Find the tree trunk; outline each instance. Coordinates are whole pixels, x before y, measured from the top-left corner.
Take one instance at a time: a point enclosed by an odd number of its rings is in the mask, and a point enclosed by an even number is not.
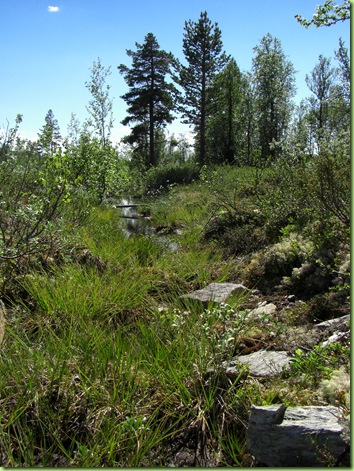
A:
[[[200,140],[199,153],[200,151],[199,160],[200,164],[204,166],[206,159],[206,139],[205,135],[206,115],[206,83],[205,72],[203,72],[202,82],[201,103],[200,127]]]
[[[151,59],[151,88],[150,92],[149,113],[149,166],[152,167],[156,166],[155,145],[155,137],[154,114],[154,79],[155,75],[154,68],[154,61],[152,56]]]

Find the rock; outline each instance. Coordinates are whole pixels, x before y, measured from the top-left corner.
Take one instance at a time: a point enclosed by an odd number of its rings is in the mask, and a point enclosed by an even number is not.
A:
[[[233,294],[241,294],[249,290],[241,284],[225,283],[212,283],[202,289],[194,291],[188,294],[180,296],[183,299],[188,299],[205,303],[213,302],[218,303],[223,303]]]
[[[341,317],[325,321],[320,323],[316,325],[317,328],[325,330],[326,329],[347,330],[349,329],[348,324],[350,320],[350,314]]]
[[[319,331],[324,332],[328,338],[321,343],[321,347],[323,348],[335,342],[345,341],[349,340],[350,334],[350,326],[349,328],[350,315],[344,315],[344,316],[326,321],[320,323],[315,326]]]
[[[326,341],[322,342],[320,346],[323,348],[324,348],[336,342],[339,342],[344,340],[347,341],[349,340],[349,332],[342,332],[338,333],[335,333],[329,337]]]
[[[250,375],[257,377],[271,377],[282,373],[283,369],[289,366],[291,361],[291,358],[286,351],[273,351],[259,350],[259,351],[246,355],[241,355],[230,362],[223,364],[226,373],[233,376],[238,374],[241,368],[239,364],[248,365]]]
[[[270,467],[289,467],[312,466],[319,467],[334,466],[341,459],[340,464],[345,464],[350,457],[348,441],[346,434],[347,425],[342,421],[340,408],[332,406],[325,406],[287,407],[282,404],[267,406],[251,406],[248,430],[248,444],[249,450],[258,463]]]
[[[2,342],[4,337],[5,329],[5,308],[4,304],[0,299],[0,345]]]
[[[275,313],[277,309],[276,305],[272,303],[264,304],[262,302],[262,305],[250,311],[248,315],[249,318],[256,317],[258,317],[265,314],[266,315],[271,315]]]

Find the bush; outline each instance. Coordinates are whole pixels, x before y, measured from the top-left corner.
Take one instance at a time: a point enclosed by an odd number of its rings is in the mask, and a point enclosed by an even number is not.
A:
[[[234,209],[233,211],[225,211],[221,214],[212,218],[206,226],[204,236],[206,240],[214,240],[218,242],[220,246],[224,247],[227,255],[237,255],[250,253],[263,247],[266,241],[263,229],[264,222],[264,218],[256,212],[248,212]]]
[[[66,170],[66,161],[60,150],[46,155],[40,155],[32,148],[21,147],[17,149],[8,148],[0,163],[0,294],[9,293],[12,284],[17,275],[25,273],[28,269],[56,255],[62,251],[64,243],[61,236],[64,213],[70,202],[70,190],[67,179]]]
[[[145,179],[145,192],[149,193],[151,191],[164,189],[174,184],[179,184],[190,183],[199,179],[200,173],[200,169],[194,162],[188,162],[182,165],[172,164],[165,166],[151,168],[146,174]]]
[[[295,224],[299,230],[303,230],[307,225],[316,223],[318,229],[312,232],[315,245],[321,245],[321,241],[327,242],[329,238],[333,239],[347,237],[350,224],[350,192],[351,188],[350,175],[350,157],[345,146],[337,141],[321,147],[321,153],[310,157],[305,161],[299,161],[285,155],[274,164],[273,173],[267,172],[264,176],[260,176],[258,183],[259,193],[259,208],[261,212],[268,220],[268,227],[279,233],[283,227],[290,223]]]

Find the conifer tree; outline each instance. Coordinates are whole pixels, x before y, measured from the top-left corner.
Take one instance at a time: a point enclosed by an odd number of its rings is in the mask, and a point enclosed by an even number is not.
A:
[[[136,51],[127,50],[127,55],[133,59],[131,68],[122,64],[117,68],[123,76],[130,90],[122,97],[128,105],[128,115],[121,123],[125,125],[136,123],[132,128],[131,133],[125,141],[131,144],[135,144],[137,153],[143,154],[146,166],[151,167],[157,164],[156,140],[157,131],[173,121],[172,111],[174,104],[174,97],[177,91],[173,84],[166,81],[166,77],[170,72],[170,68],[173,58],[171,54],[161,49],[153,33],[147,33],[143,45],[136,43]]]
[[[203,165],[207,159],[206,136],[207,124],[210,113],[210,87],[215,76],[223,67],[226,63],[226,57],[222,50],[221,30],[219,28],[217,23],[212,24],[211,20],[209,19],[206,11],[200,13],[199,22],[194,22],[190,20],[185,22],[183,42],[183,50],[188,66],[185,66],[176,61],[176,68],[178,73],[176,77],[177,83],[183,88],[184,92],[180,109],[184,119],[184,123],[192,125],[197,135],[197,159]]]

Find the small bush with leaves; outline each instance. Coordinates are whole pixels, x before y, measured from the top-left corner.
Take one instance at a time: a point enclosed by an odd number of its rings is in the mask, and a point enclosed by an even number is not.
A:
[[[1,284],[0,291],[4,291],[6,286],[16,274],[24,272],[31,264],[59,250],[62,244],[60,240],[60,224],[64,208],[70,201],[70,195],[66,172],[66,159],[60,150],[41,155],[33,148],[27,148],[19,145],[8,145],[0,163],[0,274]]]
[[[182,165],[172,164],[160,167],[153,168],[148,171],[145,177],[145,183],[146,191],[149,192],[156,190],[165,189],[174,184],[190,183],[199,179],[200,171],[199,167],[194,163],[188,162]]]

